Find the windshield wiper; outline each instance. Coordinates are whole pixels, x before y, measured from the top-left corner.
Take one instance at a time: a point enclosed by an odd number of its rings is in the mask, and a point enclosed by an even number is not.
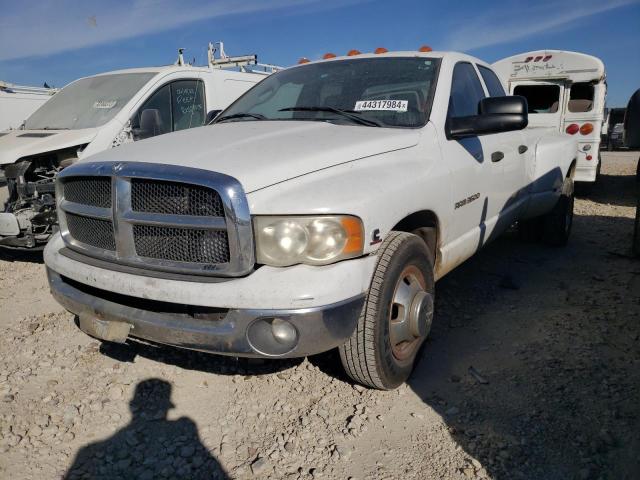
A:
[[[351,120],[356,123],[374,127],[381,127],[382,125],[376,121],[358,116],[357,115],[361,113],[353,110],[346,110],[330,107],[309,107],[302,106],[298,107],[289,107],[280,109],[279,111],[298,111],[321,112],[326,112],[335,113]]]
[[[224,121],[227,120],[239,118],[252,118],[256,120],[265,120],[266,117],[264,115],[251,113],[236,113],[238,114],[233,114],[220,117],[220,118],[216,119],[214,123],[219,123]]]

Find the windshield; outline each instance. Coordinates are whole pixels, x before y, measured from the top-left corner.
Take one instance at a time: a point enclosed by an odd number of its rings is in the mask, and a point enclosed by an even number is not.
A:
[[[84,78],[70,84],[57,93],[30,116],[25,123],[25,129],[77,129],[98,127],[112,119],[133,96],[156,74],[154,72],[144,73],[110,74]]]
[[[419,57],[383,57],[330,61],[296,67],[273,74],[258,84],[239,99],[218,117],[218,121],[302,120],[328,121],[339,124],[391,127],[422,127],[428,119],[439,61],[438,59]]]

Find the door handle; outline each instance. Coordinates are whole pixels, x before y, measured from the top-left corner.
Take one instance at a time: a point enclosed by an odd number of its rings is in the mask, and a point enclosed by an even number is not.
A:
[[[525,145],[520,145],[518,148],[519,155],[520,154],[524,154],[528,149],[529,148]]]
[[[504,153],[500,151],[496,151],[491,154],[491,161],[493,162],[497,162],[501,161],[504,157]]]

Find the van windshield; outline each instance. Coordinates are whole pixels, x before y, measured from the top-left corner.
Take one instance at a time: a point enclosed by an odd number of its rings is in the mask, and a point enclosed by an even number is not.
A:
[[[322,62],[296,67],[273,74],[258,84],[218,116],[217,122],[236,121],[282,120],[319,121],[353,125],[385,127],[418,127],[424,125],[428,119],[439,63],[439,59],[420,57],[384,57],[352,59]]]
[[[30,130],[43,129],[77,129],[98,127],[110,121],[123,107],[156,73],[150,72],[142,73],[110,74],[84,78],[70,84],[57,93],[30,116],[25,123],[25,128]]]

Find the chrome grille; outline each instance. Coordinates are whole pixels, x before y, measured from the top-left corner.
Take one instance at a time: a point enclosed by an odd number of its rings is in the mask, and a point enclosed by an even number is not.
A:
[[[133,232],[136,252],[139,256],[181,262],[190,262],[214,264],[225,263],[229,262],[229,250],[226,232],[218,231],[174,228],[176,227],[160,227],[145,225],[134,225]]]
[[[116,247],[112,221],[107,220],[98,219],[67,213],[66,217],[69,232],[74,238],[83,243],[97,248],[111,251],[115,251]]]
[[[74,177],[68,179],[64,184],[64,196],[68,201],[86,205],[104,208],[111,208],[112,197],[111,184],[111,178],[107,177]]]
[[[215,190],[197,185],[193,185],[177,182],[172,182],[142,179],[131,179],[131,195],[132,207],[133,211],[167,214],[201,216],[224,217],[224,208],[219,195]]]
[[[56,184],[60,228],[64,241],[69,248],[93,256],[128,265],[170,272],[223,276],[240,276],[250,272],[254,264],[253,232],[246,196],[238,181],[226,175],[197,169],[147,163],[81,162],[61,171]]]

